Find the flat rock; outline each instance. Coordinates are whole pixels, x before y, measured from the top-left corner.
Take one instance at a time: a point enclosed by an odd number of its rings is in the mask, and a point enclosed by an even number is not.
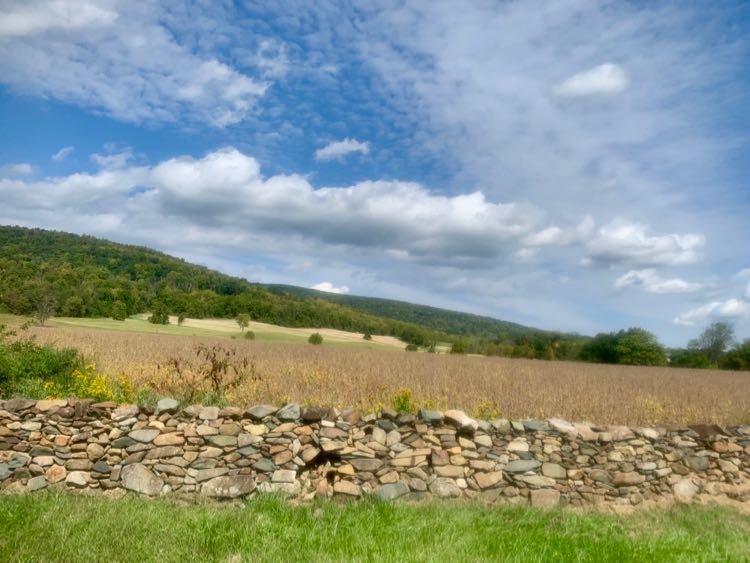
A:
[[[277,483],[293,483],[296,479],[296,470],[278,469],[273,472],[272,478],[272,482]]]
[[[645,481],[645,477],[639,473],[634,471],[629,472],[616,472],[612,480],[612,484],[616,487],[631,486],[635,486],[639,485]]]
[[[27,482],[27,489],[31,492],[45,488],[47,486],[47,482],[44,476],[40,475],[32,478]]]
[[[212,436],[206,436],[205,438],[206,442],[214,446],[223,448],[224,447],[237,447],[237,436],[219,435],[214,435]]]
[[[159,495],[162,489],[164,482],[159,478],[146,466],[140,463],[134,463],[124,467],[121,472],[121,481],[124,488],[128,490],[151,496]]]
[[[236,498],[248,495],[254,491],[256,487],[255,479],[248,475],[238,475],[234,476],[225,476],[217,477],[205,482],[201,487],[201,494],[211,497],[220,498]]]
[[[562,419],[558,418],[552,418],[547,420],[548,425],[555,431],[561,434],[563,434],[574,438],[577,434],[577,430],[574,424]]]
[[[139,414],[139,407],[134,404],[124,404],[119,406],[112,411],[110,415],[115,422],[119,422],[135,417]]]
[[[156,415],[165,414],[163,413],[171,414],[175,414],[179,409],[179,402],[172,398],[163,398],[157,402],[156,409]]]
[[[357,470],[367,472],[373,472],[373,473],[382,467],[383,463],[381,460],[374,458],[353,458],[347,461]]]
[[[68,473],[65,480],[66,485],[76,488],[83,488],[87,486],[90,480],[90,476],[89,473],[82,471],[73,471]]]
[[[478,429],[478,422],[470,417],[465,412],[458,410],[449,410],[444,413],[445,420],[450,424],[457,428],[458,430],[472,434]]]
[[[509,462],[504,468],[505,471],[509,473],[524,473],[530,471],[534,471],[541,466],[541,462],[534,460],[515,460]]]
[[[198,414],[199,419],[208,421],[212,420],[216,420],[219,418],[219,414],[220,410],[219,407],[213,406],[206,406],[201,408]]]
[[[333,490],[335,494],[338,494],[357,497],[362,495],[362,490],[360,486],[353,483],[349,481],[339,481],[334,484]]]
[[[398,480],[398,482],[390,484],[381,485],[376,488],[373,493],[375,497],[385,501],[389,501],[394,500],[409,493],[410,492],[409,487],[404,483]]]
[[[457,498],[461,496],[461,489],[459,488],[454,480],[446,478],[435,478],[429,485],[429,490],[436,496],[440,498]]]
[[[45,476],[48,482],[51,484],[57,483],[66,479],[67,475],[67,471],[64,466],[54,465],[45,471]]]
[[[280,409],[276,414],[276,418],[282,421],[295,421],[299,419],[301,414],[299,405],[295,403],[289,404]]]
[[[248,417],[254,420],[260,421],[265,418],[274,414],[278,411],[278,408],[272,405],[257,405],[248,409],[246,413]]]
[[[185,441],[184,437],[176,433],[169,433],[165,434],[160,434],[155,438],[153,442],[155,446],[176,446],[183,445]]]
[[[699,472],[704,472],[708,470],[709,466],[709,461],[708,457],[702,456],[690,456],[685,459],[685,462],[688,467],[694,471]]]
[[[67,406],[68,403],[67,400],[61,399],[52,399],[50,400],[41,400],[36,402],[35,409],[40,412],[46,412],[56,410]]]
[[[137,430],[131,431],[128,435],[129,438],[138,442],[145,443],[150,443],[160,434],[160,430],[155,428],[145,428]]]
[[[543,476],[549,477],[555,479],[567,479],[567,470],[559,464],[551,463],[543,463],[541,471]]]
[[[503,475],[501,471],[496,471],[494,472],[479,472],[474,475],[474,478],[478,486],[482,489],[486,489],[494,487],[503,481]]]
[[[420,420],[421,420],[427,424],[436,425],[442,424],[444,418],[443,414],[439,411],[435,410],[427,410],[421,409],[418,415]]]

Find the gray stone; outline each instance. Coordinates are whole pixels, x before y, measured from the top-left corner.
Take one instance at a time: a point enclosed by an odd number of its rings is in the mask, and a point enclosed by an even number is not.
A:
[[[461,490],[452,479],[444,478],[435,478],[429,485],[429,490],[436,496],[440,498],[457,498],[461,496]]]
[[[525,430],[531,432],[538,432],[548,430],[549,428],[546,422],[542,420],[524,420],[523,425]]]
[[[524,473],[530,471],[534,471],[541,466],[541,462],[537,460],[515,460],[508,463],[504,468],[505,471],[509,473]]]
[[[631,486],[635,486],[639,485],[645,481],[645,477],[639,473],[632,471],[630,472],[617,472],[614,476],[612,482],[615,487]]]
[[[32,492],[38,490],[45,488],[47,486],[47,482],[44,476],[40,475],[32,478],[27,482],[27,486],[28,490]]]
[[[2,481],[6,479],[11,476],[12,472],[8,464],[4,463],[0,463],[0,481]]]
[[[286,421],[297,421],[300,417],[300,406],[294,402],[293,404],[289,404],[280,409],[276,414],[276,416],[279,420]]]
[[[598,483],[602,483],[609,484],[611,483],[611,479],[610,475],[607,471],[599,469],[595,469],[590,471],[588,475],[594,481]]]
[[[89,474],[87,472],[79,471],[74,471],[67,474],[65,481],[66,485],[77,488],[83,488],[87,486],[89,482],[90,478]]]
[[[348,481],[339,481],[334,484],[333,490],[335,494],[341,494],[351,496],[361,496],[362,490],[360,486]]]
[[[395,483],[378,486],[373,493],[375,497],[385,501],[391,501],[409,493],[409,487],[401,481]]]
[[[114,409],[111,414],[111,418],[116,422],[120,422],[137,416],[139,413],[139,407],[134,404],[124,404],[126,405],[121,405]]]
[[[141,443],[150,443],[160,434],[160,430],[155,428],[145,428],[143,429],[135,430],[129,433],[127,436],[134,440]]]
[[[36,402],[32,400],[20,399],[11,399],[6,401],[5,402],[3,408],[10,412],[17,412],[21,411],[26,410],[35,406]]]
[[[354,458],[347,461],[358,471],[374,472],[378,470],[384,464],[381,460],[373,458]]]
[[[445,420],[459,430],[472,434],[478,429],[478,422],[459,410],[449,410],[444,413]]]
[[[256,487],[255,479],[248,475],[238,475],[234,476],[223,476],[212,479],[204,483],[201,488],[201,494],[212,497],[221,498],[235,498],[248,495],[254,491]]]
[[[692,500],[694,496],[700,492],[700,487],[690,479],[686,478],[687,479],[682,479],[673,485],[673,492],[676,500],[680,502],[688,502]]]
[[[442,424],[444,418],[442,413],[438,411],[434,410],[425,410],[423,409],[419,411],[419,418],[424,422],[428,424],[437,425]]]
[[[183,452],[182,448],[175,446],[163,446],[161,447],[156,447],[149,450],[145,457],[146,460],[154,459],[158,459],[162,458],[169,457],[181,456]]]
[[[153,473],[149,468],[142,464],[138,463],[134,463],[123,468],[121,472],[121,480],[124,488],[136,492],[150,496],[160,495],[164,482]]]
[[[273,472],[272,478],[272,482],[277,483],[293,483],[296,479],[296,471],[294,470],[278,469]]]
[[[111,473],[111,467],[105,462],[101,460],[94,464],[94,465],[92,469],[94,472],[102,473],[103,474],[107,474]]]
[[[179,409],[179,402],[172,398],[163,398],[157,402],[156,409],[156,416],[164,413],[171,414],[176,413]]]
[[[694,471],[700,472],[704,472],[708,470],[709,466],[709,461],[708,457],[702,456],[690,456],[685,459],[685,463],[689,466],[688,467]]]
[[[558,464],[552,463],[542,463],[542,474],[547,477],[555,479],[567,479],[567,470]]]
[[[201,420],[218,420],[219,416],[220,409],[215,406],[205,406],[200,409],[198,416]]]
[[[212,436],[206,436],[204,440],[210,444],[217,447],[237,447],[237,436],[219,435],[214,435]]]
[[[68,460],[65,464],[65,468],[69,471],[89,471],[93,464],[89,459],[85,458],[79,459],[72,459]]]
[[[256,405],[247,410],[246,413],[250,418],[259,421],[277,412],[278,408],[272,405]]]
[[[35,446],[28,452],[31,457],[50,456],[54,456],[54,451],[52,448],[43,446]]]
[[[205,481],[226,475],[228,473],[228,469],[224,467],[216,467],[218,468],[198,470],[194,477],[197,482]]]
[[[264,457],[254,463],[252,467],[258,472],[269,473],[275,471],[278,467],[269,459]]]
[[[125,449],[132,446],[136,444],[136,441],[131,438],[127,436],[123,436],[116,439],[111,443],[112,448],[121,449]]]

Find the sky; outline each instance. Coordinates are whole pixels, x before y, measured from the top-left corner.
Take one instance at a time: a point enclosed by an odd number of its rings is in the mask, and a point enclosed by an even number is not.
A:
[[[543,328],[591,334],[637,326],[653,331],[666,345],[680,346],[716,319],[732,322],[740,339],[750,335],[750,3],[742,1],[530,0],[500,1],[241,1],[0,0],[0,223],[49,228],[151,247],[255,282],[291,284],[353,294],[386,297],[481,314]]]

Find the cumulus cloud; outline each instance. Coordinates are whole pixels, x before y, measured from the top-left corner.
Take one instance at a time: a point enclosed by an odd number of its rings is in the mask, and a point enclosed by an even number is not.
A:
[[[658,294],[672,294],[689,293],[697,291],[702,288],[701,284],[689,282],[679,278],[666,279],[659,276],[654,269],[645,269],[641,270],[632,270],[617,279],[614,283],[614,289],[623,289],[630,286],[641,287],[647,292]]]
[[[28,163],[16,163],[0,166],[0,176],[23,176],[31,174],[33,171],[33,167]]]
[[[693,309],[676,317],[673,321],[675,324],[689,326],[704,322],[708,319],[738,319],[750,317],[750,303],[736,299],[729,299],[725,301],[715,301]]]
[[[478,267],[486,260],[510,254],[524,237],[544,231],[541,212],[525,203],[492,203],[480,192],[449,196],[436,195],[417,183],[393,181],[363,181],[350,186],[315,188],[301,175],[279,175],[263,178],[258,161],[228,146],[199,158],[184,156],[163,161],[151,167],[128,165],[126,159],[107,160],[98,155],[102,169],[94,174],[80,173],[33,182],[8,179],[0,180],[0,197],[6,202],[5,217],[17,215],[31,218],[58,206],[66,211],[69,220],[107,216],[106,224],[127,223],[127,217],[136,216],[165,228],[172,223],[179,231],[184,225],[225,237],[269,236],[320,242],[330,246],[357,247],[384,254],[396,249],[413,261]]]
[[[605,265],[628,264],[643,267],[685,265],[696,262],[700,257],[700,252],[705,243],[705,237],[700,234],[681,234],[649,235],[649,226],[617,219],[597,229],[594,235],[585,244],[588,260]]]
[[[330,143],[324,147],[315,151],[315,158],[319,161],[325,161],[340,158],[354,152],[359,152],[363,154],[368,154],[370,149],[368,142],[361,142],[354,139],[346,138],[344,140]]]
[[[73,152],[74,148],[73,146],[67,146],[62,148],[58,151],[52,155],[51,159],[56,162],[60,162],[64,160]]]
[[[629,77],[621,66],[611,63],[606,63],[593,68],[576,74],[559,84],[555,89],[556,95],[567,97],[581,97],[619,94],[629,86]]]
[[[0,17],[0,47],[4,51],[0,63],[0,81],[15,90],[74,104],[98,111],[103,110],[118,119],[135,122],[147,121],[158,122],[184,120],[222,127],[242,121],[252,112],[258,99],[264,95],[269,82],[241,73],[211,54],[197,53],[189,46],[179,42],[180,35],[166,25],[173,13],[165,14],[157,3],[132,3],[115,1],[53,0],[17,3]]]
[[[558,244],[564,242],[565,236],[564,232],[558,226],[550,226],[540,231],[527,236],[524,241],[524,244],[528,246],[544,246]]]
[[[325,281],[311,286],[311,289],[313,289],[325,292],[339,294],[348,294],[350,291],[349,287],[343,285],[338,287],[334,285],[330,282]]]

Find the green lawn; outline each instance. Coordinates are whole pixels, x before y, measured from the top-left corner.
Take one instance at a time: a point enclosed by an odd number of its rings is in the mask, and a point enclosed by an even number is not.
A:
[[[179,504],[174,501],[131,498],[112,500],[53,492],[43,494],[0,497],[0,561],[310,561],[350,560],[367,561],[691,561],[741,561],[750,559],[750,517],[729,509],[693,506],[618,516],[568,511],[543,512],[526,508],[486,507],[477,504],[437,502],[419,505],[389,504],[366,501],[344,504],[325,502],[293,507],[274,497],[260,497],[239,505]]]

